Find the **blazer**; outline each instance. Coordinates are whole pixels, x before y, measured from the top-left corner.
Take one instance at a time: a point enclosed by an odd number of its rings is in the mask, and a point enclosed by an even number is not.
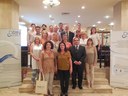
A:
[[[74,33],[70,31],[69,30],[68,40],[72,45],[73,41]],[[61,34],[61,36],[67,33],[63,31]]]
[[[83,65],[84,61],[85,63],[86,52],[85,47],[80,45],[79,46],[78,50],[77,48],[76,50],[75,46],[71,46],[70,49],[69,49],[72,57],[72,61],[74,64],[74,61],[81,61]]]

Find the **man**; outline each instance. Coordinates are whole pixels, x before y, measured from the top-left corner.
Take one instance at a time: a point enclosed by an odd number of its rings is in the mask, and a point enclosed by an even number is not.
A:
[[[83,71],[85,60],[85,53],[86,55],[85,47],[84,47],[80,45],[79,44],[79,38],[75,37],[74,37],[73,41],[74,45],[70,48],[70,52],[72,57],[73,67],[72,80],[72,84],[73,84],[72,88],[75,89],[77,84],[76,81],[77,76],[78,78],[78,85],[79,89],[83,89],[82,84],[83,75]]]
[[[72,45],[73,41],[74,33],[70,31],[69,32],[69,27],[70,26],[66,25],[65,24],[64,31],[65,32],[61,33],[62,35],[66,34],[68,38],[68,43],[69,41]]]
[[[59,35],[59,39],[61,42],[62,38],[62,35],[64,31],[63,27],[63,23],[59,23],[59,27],[57,32]]]

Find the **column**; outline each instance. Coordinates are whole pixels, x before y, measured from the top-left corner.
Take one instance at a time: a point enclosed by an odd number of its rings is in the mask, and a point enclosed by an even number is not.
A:
[[[11,0],[0,0],[0,28],[7,28],[14,29],[18,29],[19,15],[19,5],[15,2],[17,1]]]
[[[123,0],[119,2],[114,6],[114,19],[115,25],[114,26],[114,30],[116,30],[120,31],[120,30],[124,31],[128,31],[128,21],[127,23],[128,17],[128,0]]]

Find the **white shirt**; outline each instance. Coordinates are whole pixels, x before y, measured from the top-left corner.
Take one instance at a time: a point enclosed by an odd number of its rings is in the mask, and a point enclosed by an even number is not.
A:
[[[39,55],[41,51],[43,46],[42,45],[42,44],[37,45],[33,44],[33,51],[32,49],[34,56],[35,56],[39,58]],[[32,60],[32,69],[38,69],[38,63],[33,57]]]
[[[85,46],[87,44],[87,40],[89,39],[85,38],[85,39],[80,38],[80,45]]]
[[[98,44],[99,39],[100,41],[100,37],[98,33],[90,35],[90,37],[93,41],[94,46],[97,46]]]

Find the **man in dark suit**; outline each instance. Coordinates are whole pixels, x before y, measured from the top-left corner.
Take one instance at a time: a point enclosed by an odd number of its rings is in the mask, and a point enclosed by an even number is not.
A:
[[[75,89],[77,84],[76,81],[77,76],[78,78],[78,85],[79,89],[83,89],[82,86],[83,73],[83,69],[85,66],[84,67],[85,59],[85,53],[86,55],[85,47],[84,47],[80,45],[79,44],[79,38],[74,37],[73,42],[74,45],[71,47],[70,46],[70,51],[72,58],[73,65],[72,80],[72,84],[73,84],[72,88]]]
[[[69,31],[69,26],[67,25],[65,25],[64,30],[61,34],[62,35],[66,34],[68,37],[68,43],[69,41],[72,45],[74,34],[73,32]]]

